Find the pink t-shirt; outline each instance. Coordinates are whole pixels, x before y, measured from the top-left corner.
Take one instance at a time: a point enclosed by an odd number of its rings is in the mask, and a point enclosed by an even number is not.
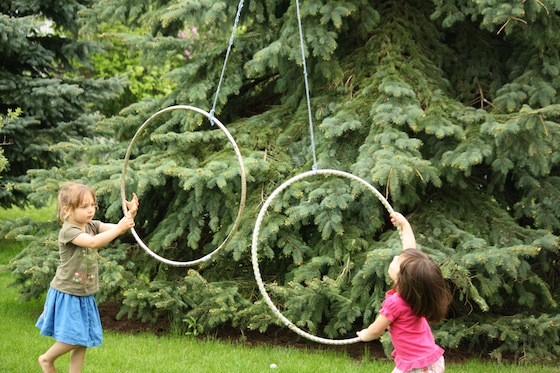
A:
[[[422,368],[434,363],[443,355],[444,350],[435,343],[430,327],[425,317],[420,317],[414,314],[409,304],[397,293],[393,289],[386,293],[386,298],[379,313],[385,316],[392,322],[388,329],[390,334],[394,350],[392,354],[395,360],[396,367],[401,370],[406,371],[416,368]]]

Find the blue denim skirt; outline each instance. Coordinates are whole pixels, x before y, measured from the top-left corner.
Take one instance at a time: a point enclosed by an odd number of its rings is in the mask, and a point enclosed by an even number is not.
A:
[[[39,317],[36,325],[42,335],[53,337],[56,341],[79,346],[92,347],[102,345],[102,328],[98,308],[93,295],[85,296],[77,296],[61,292],[56,290],[51,287],[48,291],[43,312]]]

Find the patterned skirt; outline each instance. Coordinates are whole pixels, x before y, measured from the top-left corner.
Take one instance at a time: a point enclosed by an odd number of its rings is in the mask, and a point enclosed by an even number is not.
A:
[[[77,296],[61,292],[50,287],[47,295],[43,312],[39,317],[36,325],[42,335],[52,337],[57,341],[72,345],[91,347],[102,345],[102,328],[98,308],[93,295],[85,296]]]
[[[437,361],[430,365],[426,367],[422,368],[416,368],[405,372],[396,368],[391,372],[394,373],[443,373],[445,369],[445,367],[444,356],[441,356]]]

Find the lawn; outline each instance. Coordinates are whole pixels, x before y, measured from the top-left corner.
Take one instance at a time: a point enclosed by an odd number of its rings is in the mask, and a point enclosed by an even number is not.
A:
[[[149,333],[121,333],[106,331],[104,335],[104,345],[88,350],[83,372],[133,372],[137,373],[150,372],[166,373],[183,372],[233,372],[314,372],[392,372],[393,364],[389,361],[359,361],[339,352],[307,350],[274,346],[248,346],[240,343],[212,340],[204,340],[178,335],[159,337]],[[12,278],[10,273],[0,272],[0,287],[5,290],[0,294],[0,349],[3,353],[0,363],[0,372],[40,372],[36,358],[51,346],[54,340],[40,335],[34,324],[41,311],[43,299],[25,302],[18,300],[17,288],[9,287]],[[446,372],[469,372],[502,373],[533,372],[560,372],[555,366],[532,365],[528,366],[502,364],[471,360],[460,363],[448,362]],[[16,255],[23,248],[23,244],[10,240],[0,240],[0,268]],[[38,220],[53,215],[54,209],[37,211],[13,210],[0,210],[0,220],[28,215]],[[68,370],[68,356],[62,356],[56,364],[60,373]],[[270,364],[276,364],[276,369],[270,368]]]

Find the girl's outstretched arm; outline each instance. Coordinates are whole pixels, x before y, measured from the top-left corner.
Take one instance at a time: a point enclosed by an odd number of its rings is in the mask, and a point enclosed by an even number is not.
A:
[[[130,217],[123,217],[118,224],[114,224],[100,223],[100,233],[94,236],[84,233],[79,234],[72,242],[74,244],[81,247],[94,248],[101,248],[134,226],[134,220]],[[102,225],[104,229],[101,229]]]
[[[401,230],[401,235],[403,246],[403,250],[411,248],[416,249],[416,242],[414,234],[411,226],[407,219],[399,212],[395,212],[390,215],[393,225]]]
[[[378,338],[382,335],[391,323],[391,322],[385,315],[379,314],[374,322],[367,328],[357,332],[356,334],[362,342],[368,342]]]

